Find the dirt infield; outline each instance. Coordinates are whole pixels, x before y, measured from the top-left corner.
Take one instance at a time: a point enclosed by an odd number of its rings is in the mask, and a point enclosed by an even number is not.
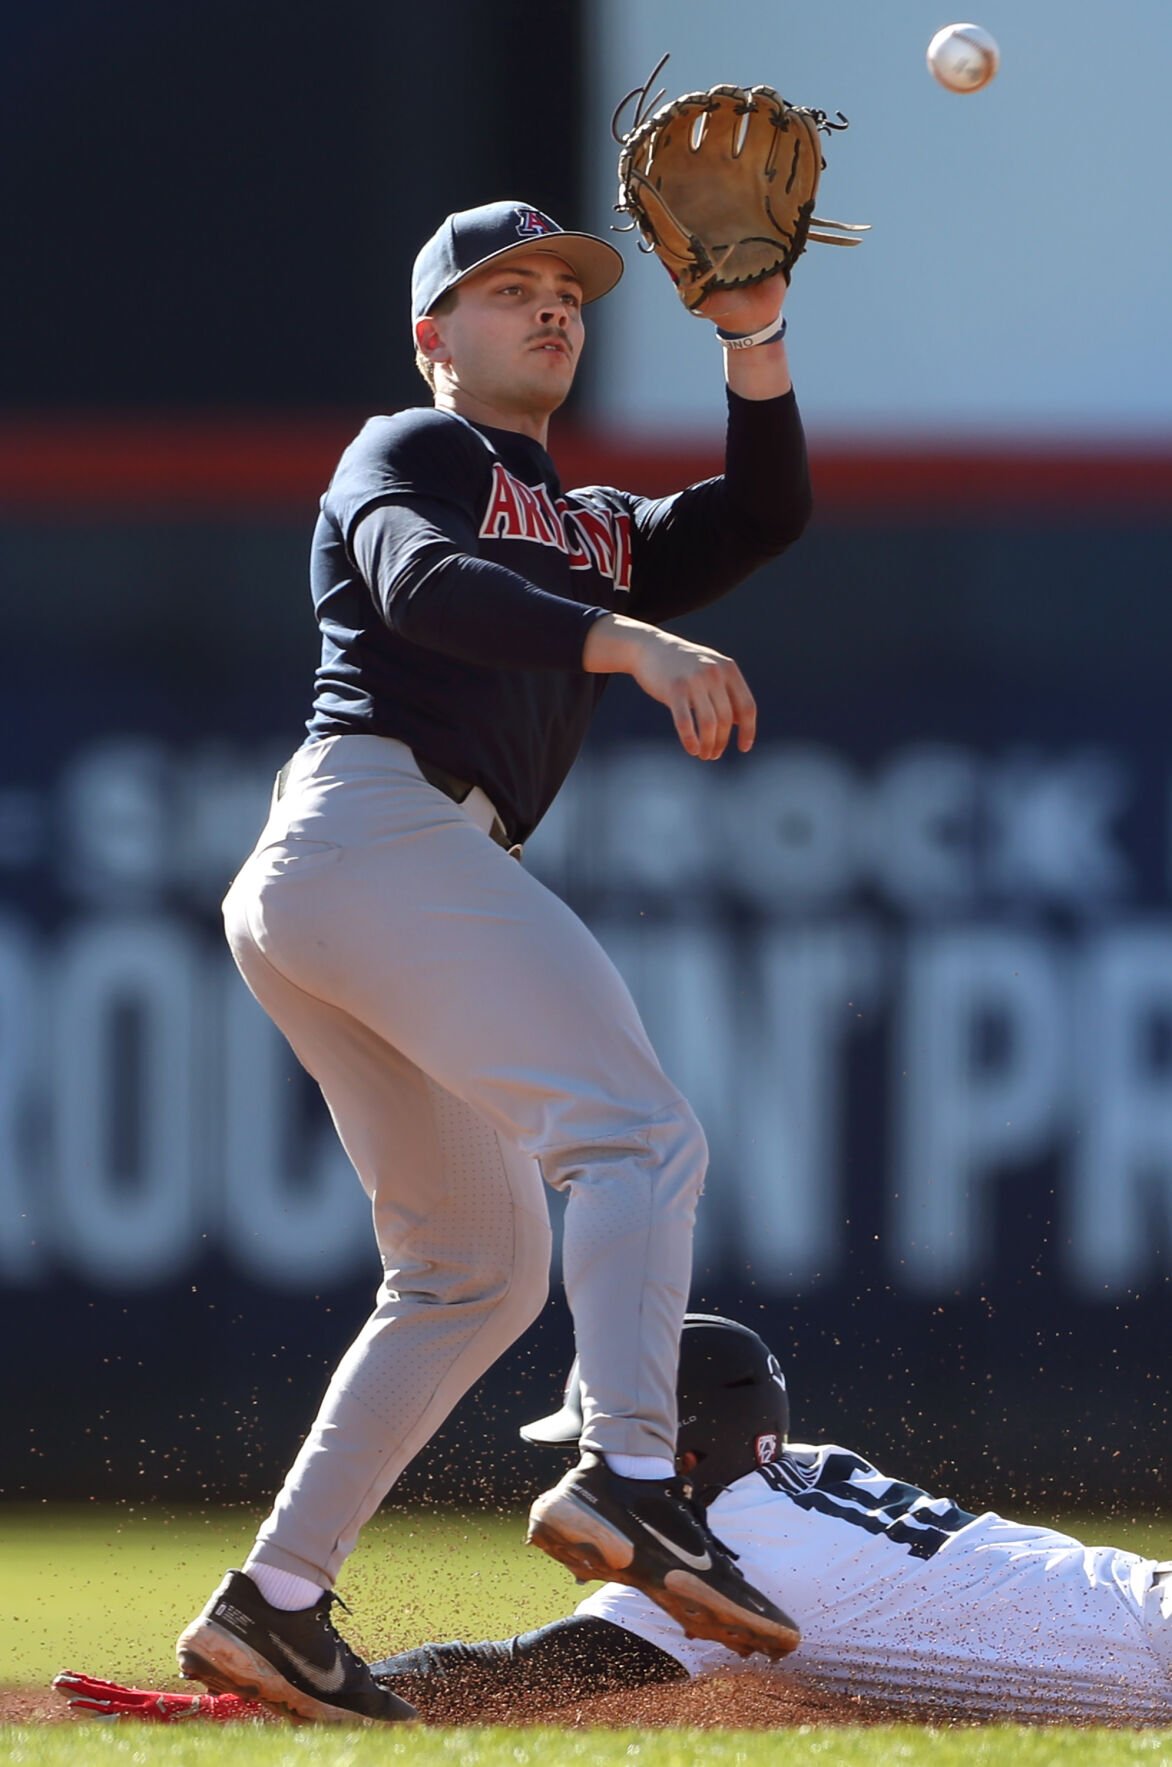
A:
[[[735,1673],[683,1684],[673,1684],[598,1696],[555,1707],[531,1720],[562,1726],[611,1726],[637,1728],[764,1729],[796,1727],[807,1723],[824,1726],[888,1722],[896,1715],[876,1703],[775,1686],[766,1675]]]
[[[772,1687],[764,1675],[740,1673],[709,1677],[702,1681],[587,1697],[536,1708],[528,1699],[522,1710],[505,1707],[489,1712],[438,1702],[427,1712],[427,1723],[470,1726],[478,1723],[567,1727],[769,1729],[811,1724],[827,1726],[890,1721],[896,1714],[873,1703]],[[0,1724],[53,1724],[77,1721],[63,1699],[50,1690],[17,1689],[0,1692]]]
[[[0,1690],[0,1724],[15,1724],[26,1725],[57,1722],[70,1715],[61,1699],[52,1693],[26,1689]]]

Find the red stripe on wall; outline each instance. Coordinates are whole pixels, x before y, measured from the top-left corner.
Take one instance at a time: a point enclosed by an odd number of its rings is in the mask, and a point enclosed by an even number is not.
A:
[[[363,421],[363,413],[329,413],[290,417],[234,415],[175,417],[8,417],[0,420],[0,507],[9,515],[124,518],[134,514],[262,515],[311,509],[324,489],[340,453]],[[1172,444],[1090,447],[1046,443],[930,444],[878,446],[819,443],[815,434],[810,446],[819,514],[956,515],[972,508],[984,516],[994,510],[1172,513]],[[606,482],[656,496],[720,471],[722,438],[634,442],[567,424],[554,431],[552,449],[566,486]]]

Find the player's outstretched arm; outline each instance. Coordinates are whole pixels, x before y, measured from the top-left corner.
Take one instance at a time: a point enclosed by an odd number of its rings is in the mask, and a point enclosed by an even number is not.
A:
[[[713,291],[695,312],[729,335],[722,349],[708,343],[714,359],[722,358],[729,397],[724,472],[719,478],[707,479],[661,499],[628,498],[634,531],[631,615],[658,626],[720,599],[768,560],[776,559],[800,538],[810,519],[812,500],[805,439],[781,332],[786,282],[777,274],[758,284]]]
[[[689,1679],[688,1671],[667,1651],[621,1626],[596,1616],[574,1614],[509,1639],[468,1644],[460,1641],[425,1645],[370,1665],[378,1683],[411,1702],[427,1722],[457,1724],[474,1722],[483,1715],[501,1719],[535,1704],[552,1707],[606,1692]]]
[[[591,625],[583,649],[583,668],[590,673],[628,673],[649,696],[670,709],[680,742],[688,753],[703,760],[716,760],[724,753],[734,726],[737,730],[737,747],[744,753],[752,747],[756,732],[756,703],[736,662],[711,648],[697,644],[623,615],[607,614]]]

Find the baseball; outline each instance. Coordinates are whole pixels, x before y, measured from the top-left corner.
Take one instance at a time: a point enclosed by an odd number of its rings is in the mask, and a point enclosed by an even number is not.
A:
[[[992,80],[998,70],[1000,54],[996,41],[988,31],[975,23],[954,23],[943,28],[934,35],[927,49],[927,64],[934,78],[951,92],[964,93],[979,91]]]

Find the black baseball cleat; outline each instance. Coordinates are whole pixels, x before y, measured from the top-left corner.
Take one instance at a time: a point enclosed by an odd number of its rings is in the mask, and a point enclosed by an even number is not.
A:
[[[326,1591],[312,1608],[289,1612],[269,1605],[247,1573],[230,1570],[202,1613],[179,1637],[176,1648],[180,1673],[216,1692],[229,1692],[255,1699],[297,1719],[339,1723],[398,1722],[416,1717],[415,1708],[375,1682],[366,1664],[353,1651],[332,1624],[331,1609],[338,1598]]]
[[[679,1476],[663,1482],[626,1479],[614,1473],[600,1456],[588,1452],[558,1485],[538,1498],[531,1508],[527,1540],[563,1563],[582,1581],[601,1579],[628,1584],[641,1590],[675,1619],[687,1636],[715,1640],[743,1657],[760,1651],[774,1661],[792,1651],[801,1640],[797,1625],[741,1575],[730,1555],[707,1528],[701,1511],[689,1501],[690,1487]]]

